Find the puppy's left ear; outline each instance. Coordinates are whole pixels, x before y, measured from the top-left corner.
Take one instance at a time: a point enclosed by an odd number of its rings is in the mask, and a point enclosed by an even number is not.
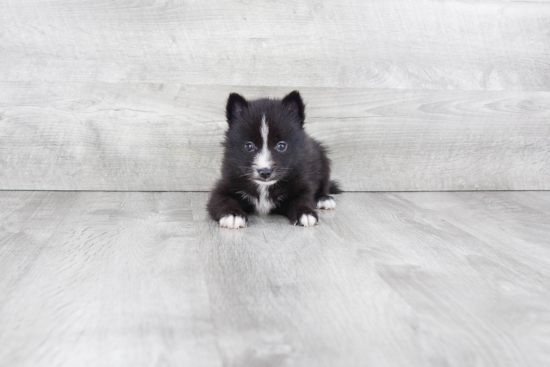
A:
[[[298,117],[301,125],[303,125],[305,118],[305,106],[299,92],[297,90],[293,91],[283,98],[282,104],[292,112],[297,114]]]
[[[226,116],[228,124],[231,126],[233,122],[236,118],[240,117],[244,110],[248,107],[248,103],[245,98],[240,95],[236,93],[231,93],[229,96],[226,107]]]

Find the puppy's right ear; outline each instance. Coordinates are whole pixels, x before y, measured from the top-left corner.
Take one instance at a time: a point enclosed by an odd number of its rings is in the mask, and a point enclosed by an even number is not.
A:
[[[235,93],[231,93],[228,99],[226,109],[226,116],[228,124],[231,125],[235,118],[239,117],[242,113],[244,109],[248,107],[248,103],[245,98],[240,95]]]
[[[283,98],[282,102],[283,106],[285,106],[291,111],[296,114],[298,118],[301,125],[305,124],[304,123],[305,115],[304,109],[305,111],[305,106],[303,101],[299,92],[297,90],[293,91]]]

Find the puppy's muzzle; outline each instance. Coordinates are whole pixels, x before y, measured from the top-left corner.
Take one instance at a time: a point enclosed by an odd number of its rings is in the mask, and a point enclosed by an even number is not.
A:
[[[272,170],[269,168],[262,168],[257,170],[258,173],[261,178],[266,179],[270,177],[272,173]]]

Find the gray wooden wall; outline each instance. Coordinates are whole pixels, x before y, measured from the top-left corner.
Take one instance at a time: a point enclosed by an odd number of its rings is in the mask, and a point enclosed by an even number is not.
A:
[[[99,190],[209,190],[219,173],[221,150],[219,144],[226,126],[222,112],[228,93],[238,91],[247,97],[280,96],[299,88],[307,103],[307,130],[331,149],[335,176],[347,190],[451,190],[550,189],[550,2],[487,0],[271,1],[120,1],[98,0],[75,1],[7,0],[0,11],[0,189]]]

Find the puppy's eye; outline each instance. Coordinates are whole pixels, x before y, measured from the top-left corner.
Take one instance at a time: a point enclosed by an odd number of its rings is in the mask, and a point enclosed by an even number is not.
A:
[[[255,146],[252,142],[248,142],[246,143],[245,144],[245,149],[250,152],[254,150],[255,150],[256,147]]]
[[[287,143],[283,141],[282,141],[278,143],[277,142],[276,150],[277,150],[281,152],[282,152],[286,151],[287,147]]]

